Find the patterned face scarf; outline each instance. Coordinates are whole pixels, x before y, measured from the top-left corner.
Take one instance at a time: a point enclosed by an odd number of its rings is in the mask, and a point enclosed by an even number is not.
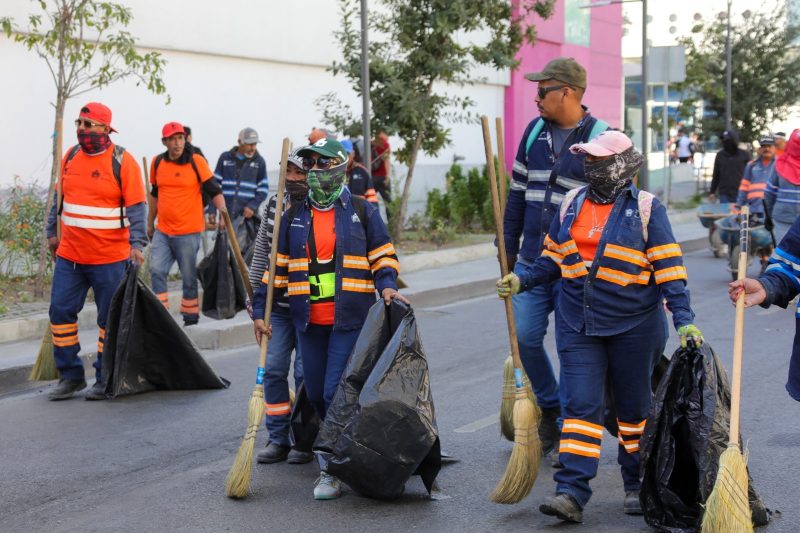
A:
[[[83,131],[78,131],[77,133],[78,141],[83,151],[88,154],[93,155],[104,151],[110,146],[111,142],[108,133],[91,132]]]
[[[310,191],[309,198],[314,205],[321,208],[327,208],[337,199],[343,190],[346,177],[346,173],[347,161],[334,167],[325,170],[313,169],[308,171],[308,183]]]
[[[584,160],[584,167],[585,176],[588,183],[587,197],[596,204],[609,204],[615,201],[619,194],[631,184],[633,177],[644,162],[644,156],[632,147],[619,154],[616,154],[607,158],[591,162]]]

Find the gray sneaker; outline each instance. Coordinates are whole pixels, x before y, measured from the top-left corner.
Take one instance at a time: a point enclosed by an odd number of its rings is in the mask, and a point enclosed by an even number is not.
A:
[[[73,397],[74,393],[84,389],[87,385],[86,381],[82,379],[76,380],[60,379],[58,385],[48,393],[48,399],[51,401],[59,401],[69,399]]]
[[[556,495],[545,498],[539,509],[543,514],[556,517],[563,521],[578,523],[582,522],[582,509],[576,500],[571,495],[564,493],[557,493]]]
[[[314,494],[315,500],[330,500],[339,498],[341,495],[341,482],[335,477],[330,475],[324,471],[321,471],[319,476],[315,483]]]
[[[625,514],[632,515],[642,515],[643,513],[640,502],[639,491],[628,491],[625,495],[623,506],[623,510]]]

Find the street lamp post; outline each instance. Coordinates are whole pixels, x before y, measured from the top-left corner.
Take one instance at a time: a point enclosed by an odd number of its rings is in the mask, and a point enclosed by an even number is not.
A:
[[[372,171],[371,149],[370,98],[369,67],[368,44],[368,17],[367,0],[361,0],[361,40],[362,54],[361,61],[362,95],[362,120],[364,147],[364,152],[362,156],[363,161],[370,175]]]
[[[730,130],[732,126],[732,104],[731,100],[732,88],[732,58],[731,35],[731,14],[732,0],[727,0],[727,16],[726,49],[726,86],[725,109],[725,119],[726,129]]]

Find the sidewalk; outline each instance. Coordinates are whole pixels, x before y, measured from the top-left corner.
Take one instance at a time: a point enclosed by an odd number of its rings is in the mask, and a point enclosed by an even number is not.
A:
[[[403,292],[417,308],[437,306],[457,301],[491,294],[499,274],[494,244],[489,242],[484,244],[400,256],[402,278],[408,286]],[[28,374],[37,355],[43,333],[49,321],[45,307],[41,311],[25,316],[0,320],[0,394],[25,387]],[[243,310],[230,320],[213,320],[202,316],[198,325],[186,328],[188,335],[200,350],[214,350],[232,348],[253,342],[252,322]],[[685,252],[701,249],[707,246],[708,231],[700,225],[693,211],[670,213],[676,238]],[[92,350],[98,332],[96,324],[96,307],[88,302],[79,316],[79,334],[85,349],[80,353],[90,374],[95,354]],[[179,324],[180,290],[170,291],[170,307]]]

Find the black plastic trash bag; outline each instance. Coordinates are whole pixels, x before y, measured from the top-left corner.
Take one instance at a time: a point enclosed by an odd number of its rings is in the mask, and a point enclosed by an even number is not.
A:
[[[233,318],[237,312],[245,308],[246,290],[237,264],[228,244],[228,237],[226,231],[219,231],[216,238],[214,248],[207,256],[203,258],[198,266],[197,273],[203,288],[201,310],[205,316],[215,319],[226,319]]]
[[[195,346],[153,293],[137,276],[138,266],[130,265],[127,270],[125,279],[112,298],[107,319],[104,352],[102,356],[102,378],[106,386],[106,394],[110,397],[133,394],[154,390],[219,389],[226,388],[230,383],[218,376],[202,357]]]
[[[730,387],[724,368],[709,345],[705,342],[701,348],[680,348],[674,354],[657,390],[640,443],[641,468],[640,472],[641,486],[640,498],[646,522],[651,526],[663,531],[678,532],[699,531],[703,514],[703,505],[713,489],[717,476],[719,457],[727,447],[730,412]],[[769,520],[769,513],[753,489],[751,479],[749,496],[754,526],[765,525]]]
[[[302,382],[296,394],[295,402],[292,410],[290,426],[290,435],[293,448],[304,452],[311,452],[315,440],[318,434],[321,421],[319,416],[309,399],[305,388],[305,384]]]
[[[401,495],[410,476],[419,474],[429,493],[441,466],[439,439],[426,359],[418,333],[414,314],[411,308],[395,299],[388,308],[381,299],[371,308],[314,445],[320,465],[328,473],[337,477],[361,495],[381,499],[394,499]]]

